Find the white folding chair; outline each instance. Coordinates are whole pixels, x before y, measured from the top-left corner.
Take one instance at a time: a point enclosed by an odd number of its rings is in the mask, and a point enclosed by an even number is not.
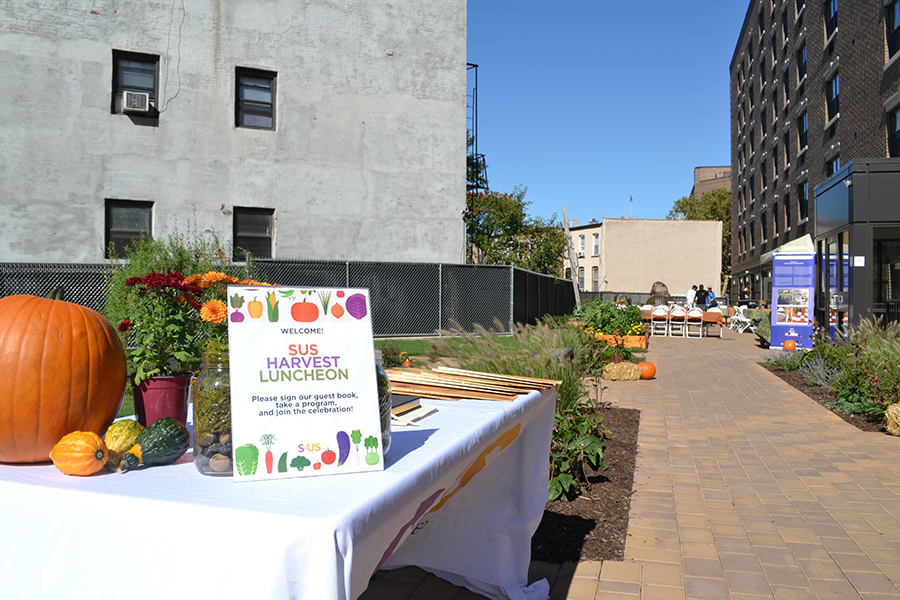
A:
[[[744,307],[739,305],[740,306],[735,306],[735,313],[731,320],[732,329],[738,333],[742,333],[752,326],[750,319],[744,314]]]
[[[710,337],[710,332],[711,328],[718,333],[714,335],[721,338],[723,337],[724,323],[724,313],[721,307],[714,307],[709,309],[709,312],[714,313],[722,314],[721,319],[716,323],[704,321],[704,334],[706,337]]]
[[[675,305],[671,308],[669,315],[669,337],[685,337],[686,327],[686,318],[687,312],[684,307]]]
[[[651,311],[650,332],[650,336],[669,336],[669,312],[666,306],[658,306]]]
[[[693,307],[687,313],[685,323],[685,337],[696,337],[701,338],[703,335],[703,310],[697,307]]]

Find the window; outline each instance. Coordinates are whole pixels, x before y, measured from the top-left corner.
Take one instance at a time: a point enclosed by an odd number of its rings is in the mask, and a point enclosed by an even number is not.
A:
[[[750,199],[751,205],[755,201],[756,197],[756,178],[754,173],[749,177]]]
[[[778,199],[776,196],[773,201],[772,217],[773,231],[773,235],[776,239],[779,234],[779,224],[778,203]]]
[[[113,50],[113,89],[111,112],[117,114],[128,112],[137,116],[145,116],[158,118],[158,111],[156,107],[159,57],[160,56]],[[124,101],[126,92],[132,92],[138,94],[147,94],[147,102],[145,106],[141,101],[139,97],[131,99],[131,110],[127,110]]]
[[[873,261],[873,308],[885,308],[887,300],[900,299],[900,228],[876,227],[872,229],[873,245],[872,257]]]
[[[276,74],[273,72],[249,69],[238,67],[236,73],[235,127],[247,127],[263,129],[275,129],[275,88]]]
[[[580,254],[584,254],[585,250],[585,236],[580,234],[579,239],[579,247],[578,251]]]
[[[798,15],[801,11],[805,6],[805,0],[796,0],[796,8]]]
[[[599,267],[595,266],[592,269],[592,289],[595,293],[599,291]]]
[[[766,190],[768,186],[768,165],[766,160],[762,160],[760,164],[760,168],[762,184],[762,189]]]
[[[768,238],[768,215],[767,211],[762,211],[760,217],[760,223],[762,240],[765,244]]]
[[[839,74],[835,74],[833,78],[826,83],[827,87],[826,96],[827,94],[827,115],[829,121],[835,118],[839,112],[839,95],[840,89]]]
[[[274,224],[274,210],[261,208],[243,208],[235,207],[233,213],[233,260],[238,261],[245,261],[247,252],[258,258],[269,258],[273,256],[272,247]]]
[[[808,142],[808,113],[804,112],[798,119],[798,153],[807,148]]]
[[[808,218],[808,181],[805,181],[799,184],[799,219],[802,221]]]
[[[840,168],[841,164],[839,155],[831,159],[826,162],[826,175],[829,177],[835,174]]]
[[[755,86],[751,83],[748,90],[749,106],[751,110],[754,108],[755,102]]]
[[[784,198],[784,219],[785,231],[789,231],[791,224],[791,207],[790,196],[786,194]]]
[[[900,157],[900,107],[899,107],[891,112],[890,123],[890,135],[889,144],[891,157]]]
[[[585,274],[584,267],[579,267],[578,270],[578,286],[579,290],[584,291],[584,282]]]
[[[790,78],[788,69],[783,73],[783,98],[785,107],[789,104],[790,96],[789,78]]]
[[[900,1],[896,0],[887,6],[886,23],[886,29],[888,52],[890,58],[900,49]]]
[[[106,258],[117,257],[123,257],[130,245],[144,237],[150,238],[152,234],[151,223],[153,202],[106,199],[105,204],[105,241],[104,254]]]
[[[807,47],[805,43],[797,50],[798,87],[803,82],[806,76],[807,58]]]
[[[825,20],[826,40],[834,33],[837,28],[837,16],[838,0],[825,0],[823,13]]]
[[[598,254],[599,256],[599,235],[598,233],[594,233],[592,237],[593,245],[593,255],[597,256]]]
[[[777,180],[779,173],[779,147],[776,145],[772,147],[772,154],[773,176]]]
[[[755,222],[751,221],[749,224],[750,246],[751,252],[755,247],[756,243],[755,232]]]

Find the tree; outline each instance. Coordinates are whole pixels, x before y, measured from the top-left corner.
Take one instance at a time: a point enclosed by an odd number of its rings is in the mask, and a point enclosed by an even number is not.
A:
[[[474,153],[474,138],[471,133],[467,133],[467,191],[488,190],[487,171],[486,173],[487,166],[484,160],[484,155]]]
[[[723,280],[727,280],[731,273],[731,240],[732,198],[730,190],[723,188],[704,193],[699,199],[692,197],[686,196],[676,200],[666,219],[679,220],[716,220],[722,222],[722,266]]]
[[[468,244],[467,261],[471,263],[494,264],[507,264],[544,274],[560,275],[565,248],[565,237],[562,227],[554,214],[548,219],[528,216],[526,209],[531,203],[524,200],[527,188],[517,187],[512,193],[486,192],[468,192],[467,197],[467,207],[464,216]]]

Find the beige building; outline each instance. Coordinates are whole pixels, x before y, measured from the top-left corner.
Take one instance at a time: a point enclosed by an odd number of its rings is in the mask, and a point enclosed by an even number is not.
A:
[[[671,295],[684,295],[692,285],[712,286],[716,294],[720,296],[722,227],[721,221],[658,220],[648,219],[607,218],[600,222],[593,220],[589,224],[570,227],[572,247],[577,263],[576,275],[581,290],[594,292],[648,293],[654,282],[660,281],[667,285]],[[564,259],[565,275],[570,278],[572,274],[570,260]]]
[[[720,189],[731,189],[731,168],[729,164],[724,166],[707,166],[695,167],[694,172],[694,182],[690,196],[696,199],[700,199],[704,193],[711,192]]]

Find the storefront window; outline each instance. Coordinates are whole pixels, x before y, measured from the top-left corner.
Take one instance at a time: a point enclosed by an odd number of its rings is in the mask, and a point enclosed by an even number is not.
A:
[[[873,282],[874,286],[873,295],[873,309],[885,309],[887,300],[900,300],[900,227],[873,228]]]

